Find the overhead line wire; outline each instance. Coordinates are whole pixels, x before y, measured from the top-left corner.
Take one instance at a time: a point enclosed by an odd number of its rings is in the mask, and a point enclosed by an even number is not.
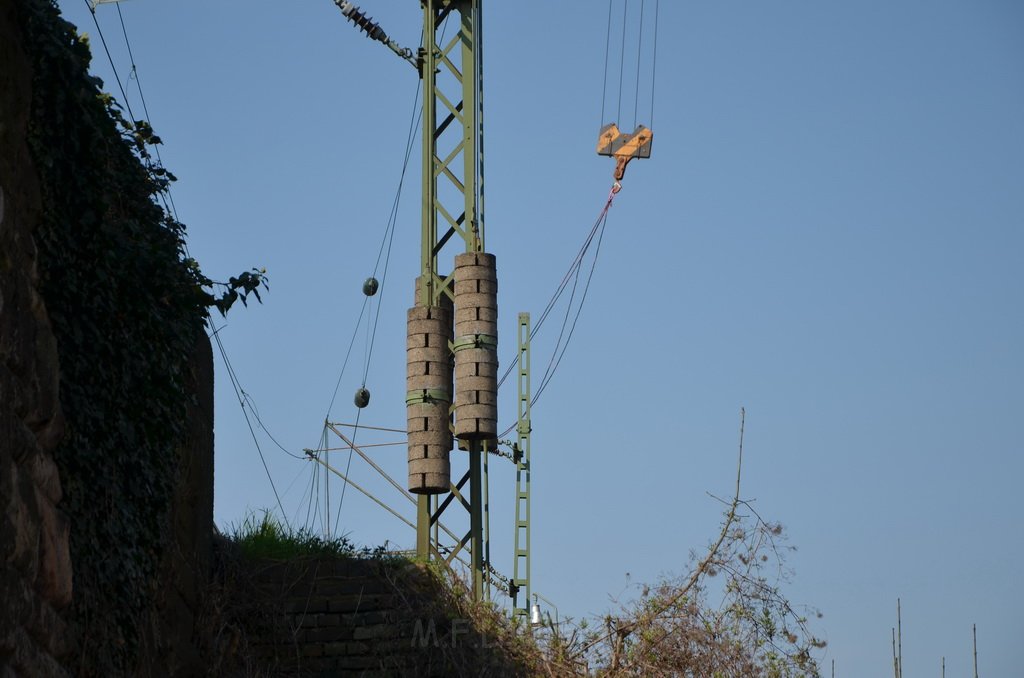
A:
[[[126,46],[131,63],[131,73],[130,78],[134,78],[139,94],[146,120],[152,128],[153,124],[144,95],[144,94],[127,31],[119,1],[116,6]],[[166,192],[169,203],[168,211],[170,211],[176,222],[179,220],[172,193],[171,193],[169,183]],[[161,167],[163,167],[163,163],[158,143],[153,146],[158,161]]]
[[[382,300],[388,269],[403,186],[414,142],[417,125],[422,115],[422,107],[418,105],[421,91],[420,82],[417,81],[413,104],[402,167],[395,197],[393,201],[388,223],[374,269],[375,275],[379,267],[382,253],[384,257],[384,269],[379,291]],[[379,298],[372,326],[372,333],[369,332],[370,325],[369,321],[367,327],[369,335],[362,382],[364,387],[367,379],[382,303]],[[342,491],[336,515],[335,525],[339,521],[347,489],[353,450],[349,449]],[[352,440],[354,444],[358,430],[362,410],[360,407],[357,412],[352,434]],[[330,406],[325,421],[330,417]],[[331,408],[335,402],[332,395]],[[385,252],[384,245],[387,241],[387,247]],[[341,380],[339,375],[339,386]]]
[[[107,56],[114,76],[123,98],[126,109],[134,122],[135,115],[132,111],[124,88],[110,52],[101,27],[98,21],[94,7],[90,4],[89,0],[83,0],[88,7],[96,28],[101,40],[101,43]]]
[[[245,407],[245,403],[240,393],[240,386],[235,377],[222,342],[219,336],[219,332],[213,332],[213,336],[219,348],[223,360],[228,369],[229,378],[234,389],[251,435],[266,473],[279,508],[281,512],[281,516],[289,530],[291,529],[287,514],[283,508],[283,504],[280,497],[254,430]]]

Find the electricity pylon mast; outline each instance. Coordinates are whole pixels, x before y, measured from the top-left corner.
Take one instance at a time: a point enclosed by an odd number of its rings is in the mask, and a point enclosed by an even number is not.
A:
[[[417,304],[438,307],[454,296],[451,276],[445,274],[445,267],[451,267],[454,253],[484,251],[483,187],[482,35],[481,0],[421,0],[424,20],[424,46],[420,54],[424,97],[422,138],[423,144],[421,282]],[[484,454],[479,441],[468,441],[468,469],[458,482],[452,482],[449,495],[438,505],[436,495],[418,495],[417,552],[419,557],[452,559],[463,548],[469,547],[473,596],[477,600],[484,598],[484,583],[488,565],[485,561]],[[450,554],[439,553],[433,528],[443,513],[455,502],[469,511],[470,531]],[[468,483],[469,497],[463,494]]]
[[[348,0],[333,0],[348,20],[418,68],[423,87],[423,130],[421,271],[416,288],[415,308],[410,310],[409,350],[418,354],[410,364],[407,400],[411,420],[422,426],[414,432],[410,427],[410,491],[417,493],[416,551],[419,558],[444,560],[450,565],[468,548],[474,600],[480,600],[489,594],[490,571],[487,525],[487,453],[495,451],[494,418],[478,413],[482,408],[494,407],[496,395],[496,282],[493,257],[484,253],[483,129],[481,0],[420,0],[423,16],[423,45],[415,56],[386,35],[382,28]],[[484,426],[457,432],[460,447],[466,451],[468,470],[456,481],[447,464],[452,437],[436,427],[449,428],[450,414],[459,404],[451,391],[451,359],[458,351],[453,364],[468,363],[476,376],[486,371],[490,386],[468,387],[461,392],[469,421],[483,416]],[[461,267],[463,277],[486,294],[469,294],[475,299],[491,295],[474,310],[474,319],[465,321],[470,333],[450,334],[457,268]],[[440,517],[455,506],[462,506],[469,514],[469,530],[452,548],[441,548],[438,539]],[[448,332],[448,345],[441,355],[438,344]],[[461,462],[461,452],[453,451],[450,455]]]
[[[517,470],[515,496],[514,571],[510,589],[514,614],[525,619],[529,616],[531,590],[531,552],[530,543],[531,521],[530,517],[531,503],[531,451],[530,447],[531,427],[530,340],[531,329],[529,313],[519,313],[518,345],[518,397],[517,442],[513,452]],[[522,589],[524,596],[520,605],[519,593]]]

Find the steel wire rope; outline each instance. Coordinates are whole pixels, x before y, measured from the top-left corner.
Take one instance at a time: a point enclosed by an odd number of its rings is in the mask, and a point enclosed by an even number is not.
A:
[[[635,83],[634,110],[633,127],[635,130],[637,123],[640,80],[642,50],[645,0],[641,0],[637,52],[637,63]],[[639,153],[639,147],[637,152]]]
[[[122,83],[96,14],[95,6],[88,0],[84,0],[91,14],[116,82],[124,100],[124,105],[134,126],[136,119],[125,89]],[[122,31],[125,37],[126,44],[132,64],[132,71],[135,75],[137,85],[146,115],[146,121],[152,127],[138,77],[134,59],[123,20],[119,4],[118,11],[121,18]],[[166,210],[173,218],[175,222],[179,222],[175,206],[168,185],[165,189],[159,192],[162,201]],[[187,257],[191,257],[186,242],[181,238],[182,247]],[[163,164],[157,145],[153,144],[161,168]],[[146,162],[148,167],[153,163]]]
[[[252,413],[254,418],[259,426],[275,445],[283,452],[292,457],[298,459],[304,459],[304,457],[294,453],[286,448],[276,439],[263,422],[259,414],[255,401],[248,392],[247,393],[242,387],[241,392]]]
[[[607,211],[607,206],[595,222],[558,286],[555,292],[549,300],[537,323],[531,329],[530,338],[533,339],[539,332],[545,321],[563,293],[574,273],[580,265]],[[511,361],[498,383],[499,388],[515,368],[515,361]]]
[[[415,131],[422,116],[422,106],[418,106],[422,80],[418,80],[415,93],[406,146],[401,173],[387,228],[374,266],[374,276],[378,269],[384,246],[383,241],[387,240],[387,250],[384,256],[384,268],[379,293],[382,299],[385,285],[402,190],[415,136]],[[368,374],[380,311],[382,305],[379,299],[365,363],[362,384],[364,388]],[[339,522],[348,484],[353,451],[350,447],[346,465],[345,478],[335,520],[335,526]],[[358,432],[362,408],[357,411],[351,439],[354,446]],[[441,40],[442,44],[447,31],[448,15],[442,25]],[[425,34],[421,30],[420,48],[425,44]]]
[[[652,75],[651,95],[650,118],[650,128],[653,129],[654,125],[654,114],[655,98],[656,76],[657,50],[658,27],[660,4],[660,0],[656,0],[655,5],[654,33],[653,40]]]
[[[562,343],[569,317],[571,314],[576,293],[579,281],[580,272],[582,267],[582,260],[575,268],[573,276],[573,282],[568,301],[566,303],[566,308],[559,334],[546,369],[540,380],[541,388],[547,382]]]
[[[607,223],[607,212],[600,229],[590,270],[568,335],[557,360],[547,377],[542,380],[537,392],[531,399],[531,405],[537,402],[537,401],[550,382],[558,368],[573,335],[584,304],[586,299],[599,255],[606,223]]]
[[[131,64],[131,69],[129,79],[134,79],[136,84],[147,123],[152,127],[152,118],[148,110],[136,64],[128,35],[121,8],[120,3],[117,1],[116,6],[126,46]],[[168,210],[177,222],[179,220],[176,208],[169,185],[166,190],[167,198],[169,203]],[[152,145],[160,167],[164,167],[159,147],[159,144]]]
[[[88,8],[98,32],[105,52],[108,58],[115,80],[122,95],[126,109],[134,122],[135,116],[131,109],[130,103],[127,96],[103,33],[97,18],[95,9],[88,0],[83,0]]]
[[[626,24],[628,0],[624,0],[623,7],[623,20],[621,44],[619,58],[620,56],[620,69],[618,88],[618,93],[617,116],[616,121],[617,123],[621,121],[622,90],[624,69],[625,53]]]
[[[598,236],[598,240],[588,276],[567,337],[559,353],[557,344],[552,356],[552,360],[543,377],[536,393],[531,396],[530,403],[531,407],[536,404],[556,372],[567,349],[576,328],[590,285],[599,255],[601,242],[603,239],[604,227],[607,221],[607,213],[601,221],[602,225]],[[515,428],[515,423],[499,434],[497,438],[503,438]],[[571,309],[571,305],[567,310],[566,319]],[[557,352],[557,359],[554,358]]]
[[[218,331],[214,331],[212,335],[216,342],[228,371],[229,378],[234,389],[251,435],[266,473],[282,516],[287,528],[292,529],[279,494],[261,448],[245,407],[245,403],[240,393],[240,386],[236,380]]]
[[[601,114],[599,122],[599,129],[604,126],[605,122],[604,118],[605,114],[608,72],[610,45],[611,18],[612,16],[612,4],[613,0],[609,0],[608,5],[608,15],[606,31],[606,42],[604,60],[604,71],[602,83],[602,91]]]
[[[402,167],[395,197],[393,201],[388,223],[374,269],[374,276],[380,265],[382,253],[384,258],[384,270],[379,288],[380,297],[377,304],[377,310],[372,324],[373,329],[369,336],[368,347],[366,354],[362,384],[364,388],[367,378],[372,354],[387,275],[402,191],[414,142],[416,137],[416,129],[422,115],[422,108],[419,104],[421,85],[418,79],[414,96],[413,109],[410,121]],[[343,485],[336,516],[335,525],[338,524],[346,493],[353,453],[353,449],[349,449]],[[358,433],[362,408],[357,411],[352,433],[352,440],[354,444]],[[387,244],[386,252],[384,246],[385,240]],[[331,415],[329,407],[327,418]],[[369,332],[370,322],[367,327]],[[334,401],[332,396],[332,407]]]
[[[532,396],[530,402],[531,406],[536,403],[557,369],[572,337],[587,294],[596,265],[604,230],[607,223],[608,214],[614,199],[614,192],[608,198],[605,205],[590,232],[584,244],[563,280],[560,288],[553,297],[537,325],[530,333],[531,340],[557,299],[564,290],[570,276],[577,276],[584,256],[594,237],[598,233],[598,242],[591,265],[590,271],[572,324],[566,342],[553,366],[549,363],[550,371],[546,371],[536,394]],[[504,381],[518,363],[512,362],[504,374],[499,384]],[[497,436],[499,439],[504,437],[516,427],[514,423]],[[571,308],[571,304],[567,309],[567,317]],[[559,351],[557,343],[555,352]]]

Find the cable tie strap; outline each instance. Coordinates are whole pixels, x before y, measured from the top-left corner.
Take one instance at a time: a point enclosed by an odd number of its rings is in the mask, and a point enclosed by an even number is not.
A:
[[[490,335],[480,334],[475,334],[456,338],[452,345],[453,354],[465,349],[476,348],[481,348],[496,351],[498,343],[496,337]]]
[[[441,403],[451,403],[451,396],[449,392],[443,389],[415,389],[407,392],[406,401],[407,405]]]

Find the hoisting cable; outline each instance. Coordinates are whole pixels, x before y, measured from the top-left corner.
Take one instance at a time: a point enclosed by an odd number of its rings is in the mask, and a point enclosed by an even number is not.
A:
[[[617,162],[613,173],[616,189],[621,188],[620,182],[631,159],[650,158],[653,133],[650,128],[639,122],[639,104],[642,68],[644,63],[644,31],[647,18],[646,0],[640,2],[636,43],[636,66],[634,86],[634,107],[633,128],[625,128],[622,112],[622,100],[626,84],[624,78],[627,43],[627,23],[630,19],[627,0],[623,0],[621,40],[618,55],[619,63],[618,102],[615,121],[604,121],[605,95],[602,95],[602,123],[598,134],[597,151],[599,155],[611,157]],[[609,23],[606,33],[606,64],[603,89],[607,89],[607,63],[610,59],[609,35],[611,28],[612,7],[609,3]],[[659,7],[655,7],[655,53],[652,59],[652,109],[654,96],[653,67],[656,57],[656,38]]]
[[[610,193],[605,205],[602,211],[585,238],[583,243],[555,291],[545,307],[538,320],[531,329],[530,338],[533,339],[539,332],[545,321],[564,292],[570,281],[577,272],[594,238],[606,217],[614,198],[614,193]],[[498,382],[499,387],[503,384],[514,369],[516,365],[515,361],[511,361]]]
[[[626,20],[628,4],[628,0],[624,0],[623,7],[623,16],[622,35],[620,51],[620,69],[618,88],[618,95],[617,116],[616,120],[621,120],[621,111],[622,93],[624,66],[625,43],[626,33]]]
[[[597,242],[590,270],[565,343],[561,344],[561,334],[552,355],[552,359],[541,380],[540,386],[531,399],[531,406],[536,403],[556,371],[572,337],[592,280],[609,211],[613,203],[616,193],[613,189],[608,195],[606,202],[578,254],[555,294],[549,302],[536,326],[531,330],[531,341],[567,285],[571,276],[578,280],[579,271],[585,254],[596,234]],[[516,363],[512,362],[499,382],[499,387],[515,367]],[[505,437],[516,427],[514,423],[496,437],[500,439]],[[571,308],[571,298],[563,322],[563,333]]]
[[[604,72],[602,84],[602,92],[601,115],[599,121],[599,128],[605,124],[604,120],[606,100],[610,44],[612,6],[612,0],[608,1],[608,16],[606,32],[606,45],[604,63]]]
[[[643,39],[643,25],[645,0],[641,0],[639,27],[637,50],[637,63],[635,83],[634,110],[633,127],[635,128],[638,123],[637,121],[640,81],[641,59]]]
[[[655,90],[656,84],[657,39],[658,35],[658,25],[660,4],[660,0],[655,0],[655,7],[654,31],[653,44],[652,69],[651,101],[650,110],[650,126],[653,130],[654,122]]]

